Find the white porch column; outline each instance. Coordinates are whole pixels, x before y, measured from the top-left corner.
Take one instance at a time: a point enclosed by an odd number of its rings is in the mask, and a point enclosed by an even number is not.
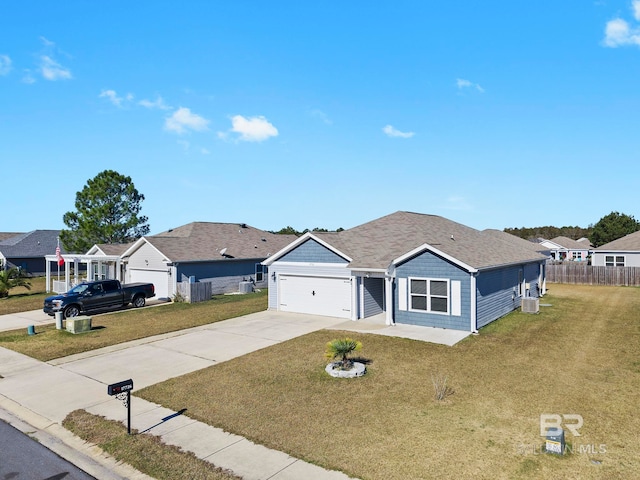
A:
[[[393,311],[394,307],[393,294],[393,278],[389,276],[385,276],[385,308],[386,319],[385,321],[386,325],[394,325]]]
[[[50,260],[45,257],[46,265],[46,293],[49,293],[51,290],[51,267]]]
[[[69,262],[65,260],[64,267],[65,265],[65,291],[69,291],[70,289],[70,266]]]

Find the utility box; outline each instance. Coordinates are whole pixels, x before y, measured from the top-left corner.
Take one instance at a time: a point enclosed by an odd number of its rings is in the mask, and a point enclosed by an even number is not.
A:
[[[535,297],[525,297],[521,299],[521,311],[524,313],[533,313],[535,314],[539,312],[539,298]]]
[[[561,428],[552,428],[547,431],[546,436],[545,449],[546,453],[550,453],[559,455],[563,455],[565,450],[565,439],[564,430]]]
[[[79,316],[77,317],[71,317],[66,319],[66,330],[71,333],[75,334],[88,332],[91,331],[91,327],[92,317],[88,316]]]

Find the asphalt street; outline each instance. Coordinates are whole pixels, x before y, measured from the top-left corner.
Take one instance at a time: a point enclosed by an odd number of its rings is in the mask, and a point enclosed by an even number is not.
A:
[[[95,480],[94,478],[49,450],[38,442],[0,419],[0,479],[5,480]]]

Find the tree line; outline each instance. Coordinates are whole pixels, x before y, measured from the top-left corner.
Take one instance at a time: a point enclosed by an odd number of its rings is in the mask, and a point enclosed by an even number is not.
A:
[[[95,244],[131,242],[150,232],[147,216],[140,215],[142,202],[145,198],[135,187],[130,177],[122,175],[112,170],[105,170],[89,180],[82,190],[76,193],[75,210],[64,214],[63,221],[67,228],[61,231],[60,238],[68,252],[85,252]],[[539,227],[504,228],[505,232],[530,240],[536,238],[552,239],[559,236],[563,236],[576,240],[587,236],[593,246],[597,247],[640,230],[640,223],[633,216],[614,211],[602,218],[595,224],[584,228],[576,226],[555,227],[551,226]],[[299,236],[309,232],[329,232],[333,230],[318,227],[298,231],[289,225],[279,230],[270,232],[278,234],[289,234]],[[335,232],[343,231],[343,228],[338,228]]]

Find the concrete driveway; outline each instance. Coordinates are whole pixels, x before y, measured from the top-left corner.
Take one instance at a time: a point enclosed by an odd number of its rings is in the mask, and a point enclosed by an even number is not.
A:
[[[126,410],[116,398],[107,396],[107,385],[132,378],[135,390],[223,362],[317,330],[326,329],[346,330],[410,338],[452,345],[466,336],[466,332],[405,325],[387,326],[377,318],[355,322],[335,318],[269,311],[265,311],[203,326],[129,342],[59,359],[45,363],[0,347],[0,408],[5,408],[35,426],[50,429],[57,427],[72,410],[81,409],[119,421],[126,422]],[[176,445],[218,465],[236,472],[246,479],[292,480],[297,478],[343,480],[348,476],[338,472],[325,470],[282,453],[252,443],[243,438],[206,425],[147,401],[135,397],[132,401],[132,428],[161,436],[166,443]],[[28,322],[38,320],[34,312],[17,317]]]

